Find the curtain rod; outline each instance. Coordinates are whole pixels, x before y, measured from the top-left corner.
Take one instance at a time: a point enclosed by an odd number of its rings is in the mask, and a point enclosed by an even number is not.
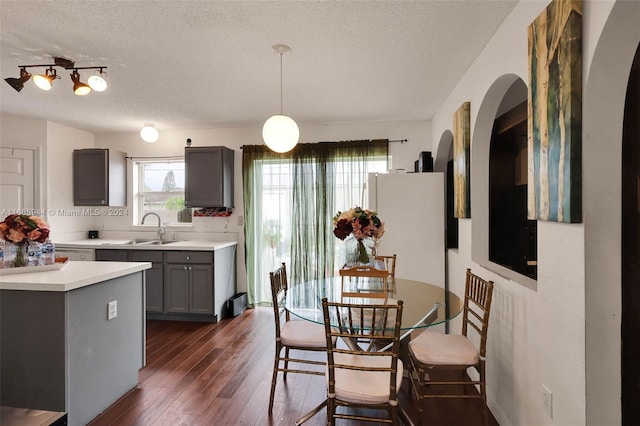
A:
[[[184,159],[184,156],[173,156],[153,157],[140,157],[126,156],[125,159],[136,160],[169,160]]]
[[[394,143],[398,142],[402,144],[406,142],[407,143],[408,143],[408,139],[400,139],[396,140],[388,140],[389,143]],[[242,147],[244,146],[240,146],[240,149],[244,148]],[[373,139],[376,140],[381,140],[379,139]],[[318,142],[321,143],[323,142]]]

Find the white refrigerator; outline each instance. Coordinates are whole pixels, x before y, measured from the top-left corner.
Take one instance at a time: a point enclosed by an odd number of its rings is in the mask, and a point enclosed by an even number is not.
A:
[[[444,177],[443,173],[428,172],[430,173],[370,174],[368,184],[369,209],[376,211],[385,225],[385,233],[377,250],[380,255],[397,255],[396,270],[396,277],[417,280],[440,286],[445,288],[445,210]]]

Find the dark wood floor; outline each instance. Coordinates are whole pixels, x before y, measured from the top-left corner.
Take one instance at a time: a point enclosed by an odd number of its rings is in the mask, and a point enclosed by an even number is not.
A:
[[[273,312],[270,308],[247,309],[242,315],[213,324],[166,321],[148,321],[147,334],[147,365],[139,372],[139,385],[94,420],[90,426],[119,425],[294,425],[296,420],[325,399],[324,377],[296,374],[289,374],[286,384],[279,378],[273,415],[269,416],[268,407],[274,347]],[[478,401],[456,401],[430,400],[425,405],[424,425],[436,426],[483,425]],[[403,384],[401,395],[402,403],[412,417],[415,413],[415,400],[407,395],[408,385],[408,381]],[[323,425],[326,421],[326,411],[324,410],[305,424],[311,426]],[[497,425],[492,418],[492,426]]]

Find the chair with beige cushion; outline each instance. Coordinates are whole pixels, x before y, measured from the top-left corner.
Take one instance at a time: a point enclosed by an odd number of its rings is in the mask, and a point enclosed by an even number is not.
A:
[[[283,372],[283,380],[286,381],[287,373],[297,373],[317,375],[324,375],[325,361],[318,361],[290,356],[290,350],[319,352],[326,353],[325,331],[323,325],[304,321],[291,321],[289,312],[282,307],[282,299],[288,287],[285,262],[281,266],[270,274],[271,288],[275,322],[275,356],[271,388],[269,404],[269,413],[272,412],[275,394],[278,372]],[[289,363],[294,363],[299,368],[289,368]],[[314,368],[310,365],[319,366]]]
[[[326,375],[327,395],[327,424],[334,424],[335,419],[360,420],[373,421],[381,423],[399,424],[398,400],[397,394],[402,382],[403,364],[399,359],[400,335],[403,302],[399,301],[395,304],[357,304],[329,302],[325,297],[322,301],[328,359]],[[391,350],[384,352],[370,351],[357,345],[342,345],[343,339],[358,340],[362,338],[385,341],[392,339]],[[337,410],[341,407],[385,409],[388,413],[387,417],[378,417],[368,411],[358,412],[341,410]],[[299,424],[309,419],[317,409],[297,422]]]
[[[419,423],[422,420],[424,398],[477,398],[481,400],[485,425],[488,424],[488,411],[486,402],[485,362],[487,334],[494,282],[484,280],[472,273],[468,268],[466,274],[465,292],[462,327],[462,333],[458,335],[446,334],[424,331],[409,343],[410,375],[413,392],[418,398]],[[461,393],[447,392],[457,387],[468,391]],[[472,368],[477,379],[471,379],[468,373],[468,368]],[[439,392],[429,386],[444,390]],[[440,377],[444,371],[445,378]],[[449,379],[453,373],[454,380]]]

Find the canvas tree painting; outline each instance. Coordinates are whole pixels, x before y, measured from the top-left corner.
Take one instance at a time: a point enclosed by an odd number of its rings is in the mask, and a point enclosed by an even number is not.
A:
[[[573,223],[582,221],[581,173],[582,77],[582,0],[554,0],[528,27],[529,90],[528,98],[528,219]]]
[[[470,102],[465,102],[461,106],[454,114],[453,133],[453,164],[454,168],[453,172],[454,186],[454,217],[459,218],[471,218],[470,203]]]

